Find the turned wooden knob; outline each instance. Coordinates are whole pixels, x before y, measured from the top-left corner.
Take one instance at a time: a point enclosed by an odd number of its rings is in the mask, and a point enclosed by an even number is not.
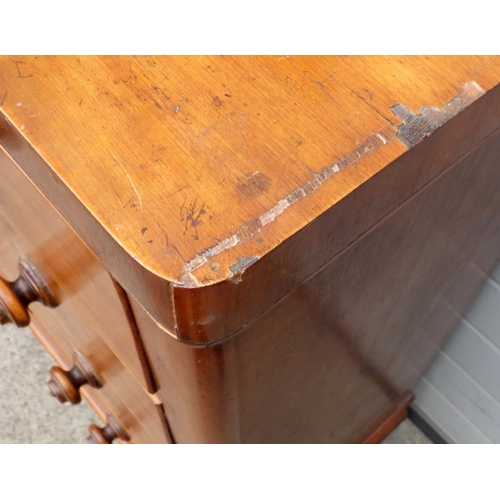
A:
[[[106,426],[101,428],[94,424],[89,425],[89,435],[87,439],[90,444],[110,444],[117,438],[123,441],[129,441],[130,438],[122,426],[112,415],[108,414],[107,417],[107,422]]]
[[[9,282],[0,277],[0,324],[11,322],[20,327],[28,326],[30,318],[27,307],[31,302],[38,301],[49,307],[57,307],[58,301],[48,286],[30,262],[25,258],[21,258],[18,265],[20,272],[19,276],[14,282]]]
[[[93,372],[91,368],[84,358],[77,352],[73,353],[74,365],[70,370],[66,371],[57,366],[52,367],[49,372],[51,377],[47,384],[52,395],[61,403],[69,402],[72,404],[80,404],[81,398],[79,390],[81,386],[87,384],[95,388],[99,388],[102,386],[97,377]]]

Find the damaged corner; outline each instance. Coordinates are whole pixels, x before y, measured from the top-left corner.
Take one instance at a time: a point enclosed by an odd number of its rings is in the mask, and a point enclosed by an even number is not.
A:
[[[236,264],[229,266],[231,272],[231,276],[229,277],[229,281],[235,284],[242,282],[242,275],[245,270],[259,260],[260,257],[254,256],[239,260]]]
[[[454,97],[440,108],[428,107],[424,107],[420,108],[420,114],[417,114],[402,104],[396,104],[389,109],[404,123],[397,127],[398,131],[396,137],[409,149],[420,142],[449,120],[466,108],[485,93],[482,89],[476,82],[472,81],[464,85],[462,90]]]

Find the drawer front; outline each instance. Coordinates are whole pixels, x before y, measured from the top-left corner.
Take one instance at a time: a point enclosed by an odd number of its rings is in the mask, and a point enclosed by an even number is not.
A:
[[[109,413],[122,426],[130,438],[130,443],[168,444],[170,441],[161,406],[157,407],[146,393],[102,340],[85,322],[83,318],[72,312],[52,310],[44,310],[40,315],[38,309],[33,316],[30,326],[38,339],[61,368],[68,371],[74,366],[73,353],[76,351],[97,378],[102,387],[94,388],[86,384],[80,388],[80,392],[90,404],[103,422],[107,422]]]
[[[119,298],[112,279],[93,254],[13,162],[0,149],[0,171],[2,175],[0,186],[0,275],[7,280],[14,280],[18,274],[17,263],[20,256],[26,255],[34,265],[57,290],[61,302],[56,311],[69,315],[76,313],[80,315],[88,327],[102,338],[142,387],[154,393],[154,387],[146,361],[137,347],[136,340]],[[39,304],[32,304],[29,309],[40,311]]]

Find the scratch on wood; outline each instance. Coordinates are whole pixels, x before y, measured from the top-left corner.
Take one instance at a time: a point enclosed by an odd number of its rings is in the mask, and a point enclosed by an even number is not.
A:
[[[211,130],[215,130],[215,126],[213,125],[211,125],[207,127],[201,132],[201,134],[203,137],[206,136],[207,133]]]
[[[209,324],[213,322],[217,319],[217,315],[210,315],[206,317],[206,318],[198,320],[196,323],[199,325],[205,325]]]
[[[26,78],[33,77],[33,74],[22,74],[20,67],[20,65],[25,64],[25,62],[23,61],[12,60],[14,59],[11,60],[15,63],[18,75],[17,78]]]
[[[420,108],[421,114],[416,114],[402,104],[397,104],[391,107],[392,112],[403,121],[402,125],[398,126],[398,132],[396,136],[409,149],[416,145],[450,119],[452,118],[484,94],[484,92],[478,84],[474,82],[469,82],[464,85],[462,90],[454,97],[440,108],[428,107],[424,107]]]
[[[178,249],[175,245],[171,244],[170,245],[174,250],[181,260],[182,261],[184,261],[184,259],[180,253]],[[166,237],[166,242],[167,246],[169,246],[167,238]]]
[[[181,217],[180,221],[185,222],[185,230],[183,234],[185,234],[188,230],[192,229],[193,231],[191,235],[196,241],[200,238],[198,233],[197,226],[203,223],[202,217],[207,213],[205,208],[205,204],[198,204],[197,199],[190,201],[186,208],[185,207],[187,199],[185,199],[180,209]]]
[[[337,173],[358,161],[367,154],[390,142],[394,138],[395,134],[393,127],[388,126],[377,133],[372,135],[363,143],[335,164],[326,167],[318,172],[311,172],[312,176],[303,186],[293,191],[279,201],[268,211],[240,227],[237,231],[214,246],[197,255],[183,267],[182,284],[187,287],[198,286],[197,281],[191,273],[215,256],[251,238],[262,230],[268,224],[272,222],[292,205],[314,192],[328,179]]]
[[[373,95],[371,91],[365,88],[361,89],[364,90],[368,95],[371,102],[373,99]]]
[[[112,154],[115,160],[114,164],[113,162],[113,167],[117,166],[121,166],[123,168],[124,168],[123,165],[129,161],[131,159],[127,158],[123,159],[124,160],[119,160],[117,156],[113,153]]]
[[[266,192],[269,188],[272,183],[272,179],[258,171],[256,171],[249,175],[243,180],[242,180],[236,184],[236,187],[241,194],[247,197],[251,197],[258,196]]]
[[[132,179],[124,167],[122,167],[123,170],[130,183],[130,184],[138,199],[140,207],[141,213],[143,210],[143,206],[142,199]]]
[[[187,184],[183,186],[170,193],[169,193],[164,196],[167,198],[176,194],[184,190],[189,186]]]

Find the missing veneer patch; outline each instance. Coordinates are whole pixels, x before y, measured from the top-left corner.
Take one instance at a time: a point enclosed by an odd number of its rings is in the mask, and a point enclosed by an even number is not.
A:
[[[484,91],[474,82],[468,82],[457,95],[439,109],[432,107],[420,107],[420,114],[415,113],[401,103],[391,107],[392,112],[402,120],[403,124],[398,127],[396,136],[393,127],[386,127],[378,133],[372,135],[362,144],[334,164],[327,166],[318,172],[311,172],[311,178],[302,186],[289,193],[265,213],[241,226],[238,230],[213,246],[198,254],[183,267],[182,284],[187,287],[200,286],[192,272],[217,255],[250,239],[287,210],[289,207],[318,189],[328,179],[347,167],[353,165],[364,156],[391,142],[394,136],[405,144],[408,149],[414,146],[450,119],[466,108],[473,102],[483,95]],[[241,261],[230,267],[231,276],[240,276],[243,271],[257,260],[256,256]]]
[[[366,141],[335,163],[324,168],[318,172],[310,171],[311,177],[300,187],[289,193],[281,199],[270,209],[258,217],[241,226],[237,231],[215,245],[198,254],[183,267],[182,284],[187,287],[198,286],[197,280],[191,273],[217,255],[251,238],[261,231],[265,226],[271,223],[291,206],[309,195],[321,187],[324,182],[339,172],[356,163],[364,156],[391,142],[395,134],[393,127],[386,127],[379,132],[368,137]],[[231,275],[242,272],[259,258],[257,257],[250,257],[230,267]]]
[[[392,112],[404,122],[398,128],[398,132],[396,138],[405,144],[408,149],[416,145],[442,125],[467,107],[485,93],[478,84],[474,82],[470,82],[465,84],[461,92],[440,108],[428,107],[424,107],[420,108],[420,114],[416,114],[408,108],[401,104],[396,105],[391,107]]]

